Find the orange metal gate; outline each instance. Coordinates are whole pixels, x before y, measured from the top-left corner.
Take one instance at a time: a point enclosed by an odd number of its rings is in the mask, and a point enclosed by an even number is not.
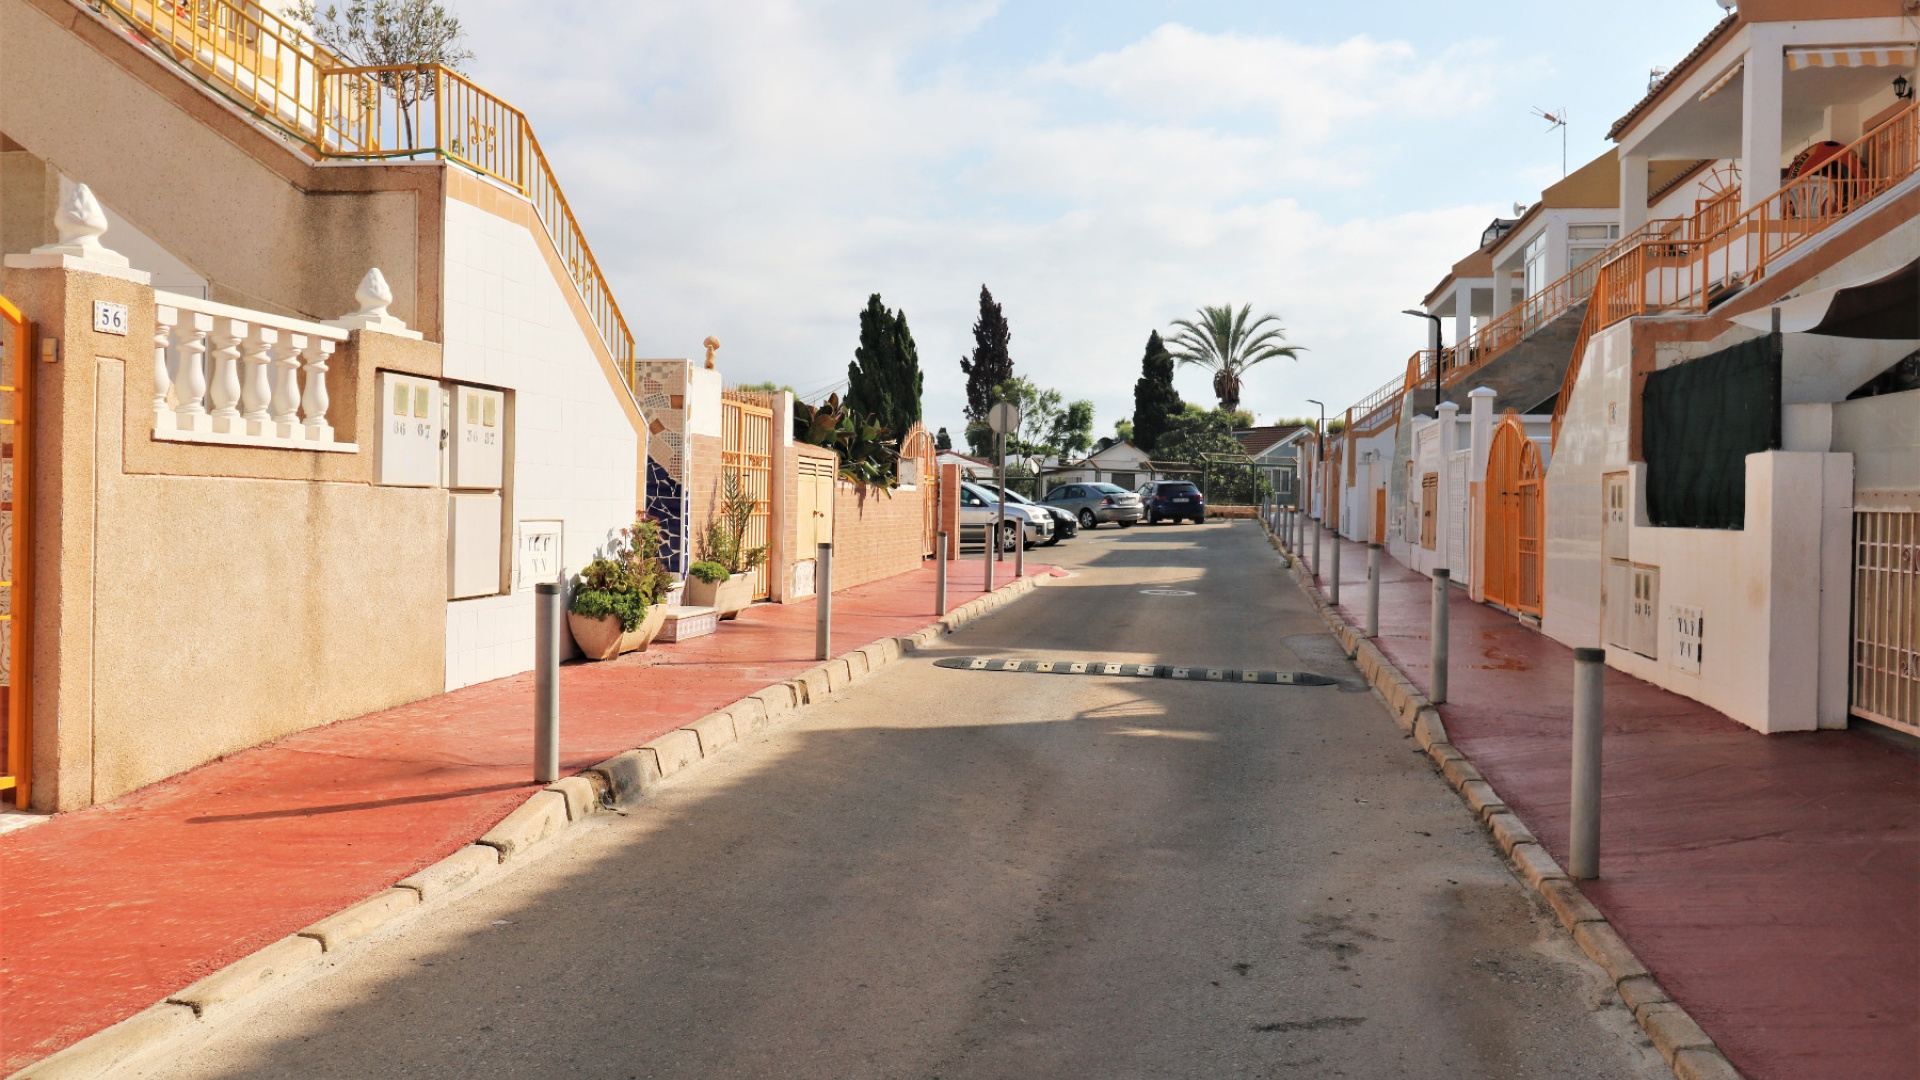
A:
[[[0,790],[12,789],[15,806],[27,808],[31,791],[30,638],[31,627],[30,494],[30,391],[35,343],[33,326],[7,298],[0,295],[0,620],[6,627],[0,638],[0,677],[5,677],[4,722],[0,724]]]
[[[1540,616],[1543,543],[1542,465],[1539,448],[1527,435],[1518,415],[1508,414],[1498,426],[1491,443],[1487,468],[1484,591],[1488,600],[1513,610]]]
[[[755,498],[755,505],[740,543],[741,549],[766,548],[770,543],[770,510],[772,410],[749,394],[730,391],[723,393],[722,406],[723,447],[722,452],[723,483]],[[767,559],[751,572],[755,601],[770,597],[770,579]]]
[[[1853,637],[1850,707],[1852,714],[1920,735],[1920,512],[1893,510],[1861,510],[1854,513]]]
[[[902,440],[900,451],[900,480],[903,485],[912,484],[920,488],[923,494],[923,557],[931,556],[935,549],[939,524],[939,486],[940,480],[935,439],[922,425],[916,423]]]

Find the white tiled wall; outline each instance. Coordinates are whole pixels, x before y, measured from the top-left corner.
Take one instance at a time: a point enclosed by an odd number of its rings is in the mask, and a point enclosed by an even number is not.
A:
[[[556,280],[528,229],[459,201],[446,202],[445,375],[447,379],[505,388],[515,393],[514,483],[507,532],[520,520],[564,520],[564,561],[570,574],[590,560],[614,531],[635,519],[640,442],[617,396],[623,392],[608,380],[566,298],[571,284]],[[448,603],[446,683],[450,689],[531,669],[533,664],[531,588],[527,592]]]

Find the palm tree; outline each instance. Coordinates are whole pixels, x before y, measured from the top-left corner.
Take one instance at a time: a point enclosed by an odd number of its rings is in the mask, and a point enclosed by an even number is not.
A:
[[[1229,306],[1202,306],[1197,320],[1174,320],[1175,331],[1168,340],[1169,350],[1179,362],[1203,367],[1213,372],[1213,389],[1223,409],[1238,409],[1244,371],[1261,362],[1276,357],[1295,359],[1305,347],[1279,344],[1286,338],[1278,317],[1268,313],[1249,323],[1251,305],[1244,305],[1237,314]]]

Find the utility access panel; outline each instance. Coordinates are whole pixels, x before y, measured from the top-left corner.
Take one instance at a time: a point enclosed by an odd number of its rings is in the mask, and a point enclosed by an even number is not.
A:
[[[382,485],[428,487],[439,484],[440,459],[439,386],[432,380],[391,372],[379,372],[379,425],[376,443],[376,476]]]
[[[504,436],[505,427],[504,395],[501,391],[456,384],[452,389],[453,396],[451,486],[458,489],[500,489],[503,485]]]

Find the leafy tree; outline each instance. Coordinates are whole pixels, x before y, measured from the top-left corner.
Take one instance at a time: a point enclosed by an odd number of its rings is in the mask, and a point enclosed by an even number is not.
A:
[[[1115,438],[1103,438],[1097,449],[1103,449],[1120,441],[1133,441],[1135,433],[1133,422],[1127,419],[1121,419],[1115,423]]]
[[[852,482],[889,490],[898,483],[899,455],[898,442],[877,419],[855,415],[835,393],[819,406],[796,402],[793,420],[795,438],[803,442],[832,449],[839,455],[841,477]]]
[[[773,393],[783,391],[794,394],[797,399],[800,394],[789,384],[776,384],[773,380],[755,383],[744,384],[736,388],[742,391]]]
[[[1248,414],[1223,409],[1205,410],[1190,404],[1180,415],[1171,418],[1167,430],[1162,433],[1155,456],[1156,460],[1182,462],[1202,470],[1194,480],[1205,483],[1208,497],[1217,502],[1251,502],[1269,490],[1265,474],[1252,463],[1232,431],[1250,426]]]
[[[921,417],[922,374],[919,368],[916,348],[903,311],[896,313],[884,307],[879,293],[874,293],[860,316],[860,343],[849,366],[845,407],[850,414],[870,416],[896,437],[903,436]]]
[[[1143,451],[1152,452],[1169,419],[1182,411],[1183,403],[1173,384],[1174,357],[1166,348],[1157,330],[1150,333],[1142,361],[1142,375],[1136,382],[1134,392],[1134,411],[1127,438]]]
[[[968,441],[976,454],[991,452],[990,436],[984,445],[976,439],[976,428],[984,433],[987,411],[996,401],[994,394],[1001,385],[1014,376],[1009,350],[1010,332],[1001,307],[983,283],[979,299],[979,315],[973,329],[975,347],[971,358],[961,358],[960,366],[967,379],[965,416],[967,420]]]
[[[1048,433],[1048,443],[1052,453],[1066,459],[1084,455],[1091,449],[1094,409],[1091,401],[1083,399],[1068,403],[1054,419]]]
[[[1304,347],[1279,344],[1286,338],[1277,316],[1266,314],[1249,324],[1250,305],[1244,305],[1237,314],[1229,305],[1220,307],[1202,306],[1198,320],[1176,320],[1171,352],[1179,362],[1205,368],[1213,373],[1213,389],[1223,409],[1237,409],[1241,394],[1243,373],[1257,364],[1276,357],[1295,359]]]
[[[349,0],[344,10],[331,3],[320,9],[313,0],[300,0],[285,12],[289,17],[310,27],[318,43],[354,67],[406,67],[437,64],[464,74],[463,64],[474,56],[465,46],[464,27],[436,0]],[[397,97],[408,146],[413,146],[412,104],[435,95],[438,80],[434,72],[392,71],[377,75],[378,82]]]
[[[953,447],[952,441],[947,428],[943,426],[938,429],[936,437],[935,444],[937,451],[951,451]]]

